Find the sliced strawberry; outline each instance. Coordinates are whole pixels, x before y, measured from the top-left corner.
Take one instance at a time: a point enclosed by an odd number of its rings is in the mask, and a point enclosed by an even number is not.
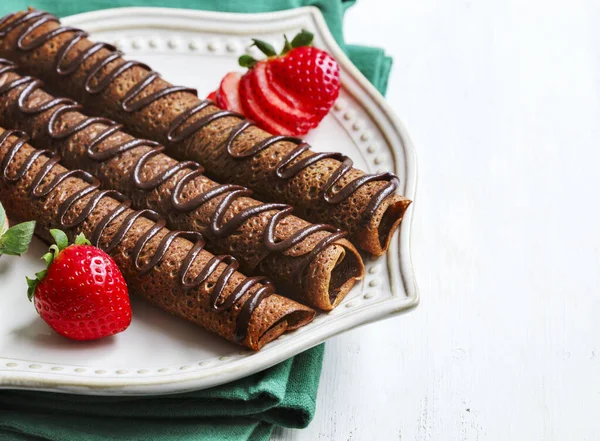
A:
[[[220,87],[216,92],[215,103],[220,107],[223,109],[227,110],[227,106],[226,105],[221,97],[220,91]]]
[[[313,117],[327,114],[329,111],[335,100],[328,104],[317,106],[313,103],[308,104],[300,98],[296,98],[296,92],[292,90],[289,90],[277,80],[274,78],[272,69],[273,63],[267,63],[265,71],[268,83],[272,91],[277,94],[278,97],[293,107],[301,110],[306,113],[313,113]]]
[[[265,71],[268,83],[270,88],[279,98],[287,103],[291,106],[302,111],[302,112],[312,114],[312,119],[315,120],[317,125],[329,111],[333,105],[335,100],[328,104],[317,105],[316,103],[307,104],[304,100],[296,97],[296,92],[287,89],[278,81],[273,78],[272,67],[273,63],[267,63]]]
[[[330,110],[338,96],[340,87],[339,74],[339,66],[330,54],[312,46],[313,34],[303,30],[290,41],[286,37],[282,51],[278,54],[274,47],[268,43],[257,39],[252,39],[253,45],[266,55],[268,59],[260,61],[247,54],[240,56],[239,61],[240,66],[248,68],[248,72],[242,77],[241,90],[242,107],[246,116],[253,119],[265,129],[275,133],[301,135],[316,127]],[[220,91],[216,95],[219,100]]]
[[[294,133],[292,130],[270,116],[265,110],[261,108],[253,89],[251,75],[245,74],[241,79],[239,91],[244,115],[255,122],[263,129],[272,134],[290,135]]]
[[[303,112],[301,109],[293,107],[279,97],[271,88],[268,81],[266,73],[266,63],[261,61],[246,74],[251,77],[251,88],[252,86],[259,106],[274,119],[280,122],[290,128],[292,133],[296,135],[304,134],[318,125],[319,119],[312,113]]]
[[[274,93],[276,93],[281,100],[285,101],[289,105],[301,109],[301,110],[310,112],[312,108],[311,106],[305,106],[301,100],[296,98],[294,94],[290,94],[290,91],[286,90],[281,84],[273,79],[272,63],[266,63],[266,67],[265,71],[267,78],[269,84]]]
[[[309,112],[304,111],[301,107],[303,107],[301,101],[296,99],[288,93],[287,96],[285,94],[281,95],[274,90],[273,86],[275,85],[267,73],[269,62],[260,62],[253,68],[255,75],[255,81],[256,85],[260,90],[261,94],[271,105],[280,109],[281,111],[301,120],[310,120],[314,118],[314,115]]]
[[[238,72],[230,72],[225,75],[221,82],[216,94],[217,104],[223,108],[235,112],[241,113],[242,109],[240,104],[239,89],[239,85],[242,74]]]
[[[209,100],[210,100],[216,103],[217,99],[217,90],[213,91],[208,95],[206,99]]]

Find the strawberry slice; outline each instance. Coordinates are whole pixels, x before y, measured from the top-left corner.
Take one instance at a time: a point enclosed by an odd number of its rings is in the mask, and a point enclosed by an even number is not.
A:
[[[241,113],[242,109],[240,104],[239,89],[239,85],[242,74],[238,72],[230,72],[224,76],[216,93],[216,102],[220,107],[234,112]]]
[[[216,103],[217,97],[217,90],[213,91],[208,95],[206,99],[209,100],[210,100]]]
[[[301,99],[296,98],[294,94],[290,94],[288,90],[278,82],[274,80],[272,69],[272,63],[267,63],[265,69],[266,77],[271,89],[276,93],[279,98],[284,101],[289,105],[293,107],[301,109],[305,112],[309,112],[312,110],[309,106],[305,106]]]
[[[318,106],[314,103],[308,105],[299,97],[297,97],[295,92],[286,88],[287,87],[274,78],[273,67],[274,63],[267,63],[265,71],[266,75],[266,79],[272,91],[282,100],[292,107],[301,110],[305,113],[313,113],[312,118],[316,116],[319,120],[328,113],[335,100],[335,99],[329,103]]]
[[[303,134],[307,132],[318,125],[318,121],[314,114],[306,112],[297,107],[290,105],[289,101],[283,99],[272,89],[266,72],[267,62],[259,62],[247,74],[252,76],[253,83],[257,97],[260,101],[260,106],[272,115],[276,115],[283,120],[291,122],[288,125],[296,127],[295,134]]]
[[[267,63],[265,68],[266,80],[268,83],[271,90],[276,94],[278,98],[284,101],[290,106],[303,112],[311,114],[311,123],[304,132],[300,132],[297,134],[303,134],[313,128],[317,127],[322,119],[328,114],[335,100],[328,104],[318,105],[314,103],[307,105],[301,97],[297,97],[295,92],[287,89],[285,85],[276,80],[275,80],[273,72],[273,63]]]
[[[290,135],[294,133],[290,128],[284,125],[284,122],[278,121],[270,115],[259,105],[259,101],[253,89],[251,76],[247,73],[242,78],[240,83],[239,92],[244,115],[256,122],[263,129],[272,134]]]

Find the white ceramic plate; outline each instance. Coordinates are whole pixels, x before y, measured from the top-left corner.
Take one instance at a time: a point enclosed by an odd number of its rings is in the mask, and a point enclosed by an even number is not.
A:
[[[102,395],[135,395],[173,393],[210,387],[237,379],[262,370],[316,345],[330,337],[360,325],[392,316],[415,306],[419,300],[410,259],[411,206],[386,255],[377,259],[366,258],[367,276],[351,292],[340,306],[331,313],[318,315],[312,323],[269,344],[257,353],[251,353],[148,305],[142,300],[133,299],[134,321],[127,331],[114,337],[90,343],[72,342],[57,335],[38,317],[26,297],[25,275],[31,275],[42,267],[39,259],[44,247],[37,239],[27,255],[21,258],[0,258],[0,387]],[[290,11],[253,15],[156,8],[135,8],[113,9],[77,15],[65,19],[64,23],[88,30],[94,40],[113,42],[131,58],[147,62],[173,83],[196,87],[202,97],[212,91],[226,72],[237,69],[237,59],[246,49],[251,37],[263,38],[279,47],[283,32],[290,36],[304,28],[315,32],[315,45],[324,48],[337,59],[341,67],[342,91],[333,111],[308,138],[316,150],[338,150],[351,156],[358,167],[371,172],[392,170],[400,177],[402,194],[414,200],[416,179],[415,154],[407,133],[383,98],[351,63],[333,39],[319,10],[311,6]]]

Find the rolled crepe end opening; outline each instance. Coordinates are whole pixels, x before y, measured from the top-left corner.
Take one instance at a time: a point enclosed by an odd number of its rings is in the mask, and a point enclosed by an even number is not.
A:
[[[382,253],[386,250],[389,244],[391,237],[402,220],[405,212],[411,201],[406,199],[403,199],[388,206],[383,215],[380,223],[378,227],[378,236],[380,245],[382,249]]]
[[[263,315],[269,316],[274,314],[281,316],[270,324],[265,320],[255,323],[251,320],[248,334],[246,338],[249,347],[253,350],[258,351],[266,344],[274,340],[283,334],[299,328],[312,321],[315,315],[315,311],[303,305],[296,304],[297,308],[291,309],[285,312],[270,310],[264,312]],[[267,303],[266,308],[270,308],[269,299],[262,303]],[[252,328],[258,329],[256,334],[252,333]],[[253,335],[258,335],[258,338],[252,338]]]
[[[375,213],[371,218],[368,227],[361,232],[356,240],[361,248],[375,256],[379,256],[385,253],[390,243],[392,236],[402,221],[405,211],[412,202],[411,200],[407,199],[402,196],[397,195],[389,198],[380,205]]]
[[[342,252],[334,269],[331,274],[331,279],[329,285],[329,297],[332,307],[336,307],[346,295],[358,280],[364,278],[364,265],[358,252],[346,252],[346,248],[342,248]]]
[[[310,292],[314,292],[313,303],[322,310],[329,311],[333,309],[340,303],[357,281],[364,277],[365,269],[360,255],[354,246],[344,238],[333,243],[319,254],[311,263],[306,273],[307,277],[306,286]]]

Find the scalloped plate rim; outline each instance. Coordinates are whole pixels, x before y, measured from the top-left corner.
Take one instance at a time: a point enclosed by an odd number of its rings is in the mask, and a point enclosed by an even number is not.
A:
[[[198,371],[187,372],[181,371],[170,375],[132,377],[96,376],[71,375],[66,373],[29,370],[5,369],[6,362],[17,361],[36,364],[35,361],[0,358],[0,388],[21,389],[95,395],[151,395],[176,393],[207,388],[226,383],[263,370],[334,336],[362,325],[394,316],[414,308],[419,302],[419,294],[414,276],[410,251],[410,239],[417,180],[417,168],[415,151],[404,125],[400,122],[384,98],[351,62],[333,38],[319,9],[313,6],[308,6],[289,10],[250,14],[229,13],[171,8],[139,7],[114,8],[83,13],[63,18],[65,24],[85,27],[86,21],[100,22],[124,13],[134,15],[139,19],[143,16],[159,17],[166,20],[162,28],[167,28],[166,18],[176,19],[205,18],[219,20],[252,22],[258,26],[285,19],[309,16],[326,46],[342,67],[373,102],[402,143],[402,147],[392,146],[392,155],[396,157],[396,149],[403,148],[405,156],[405,195],[413,200],[396,235],[394,245],[387,253],[396,250],[399,267],[398,276],[392,271],[392,285],[401,284],[406,296],[402,298],[394,293],[394,287],[390,297],[370,305],[363,311],[358,308],[331,322],[321,322],[308,325],[317,328],[313,333],[294,339],[294,334],[286,335],[287,342],[284,350],[274,351],[263,350],[237,359],[224,366]],[[387,136],[386,129],[380,126],[381,131]],[[399,166],[398,159],[394,158],[395,166]],[[78,368],[73,365],[64,366],[70,368]]]

